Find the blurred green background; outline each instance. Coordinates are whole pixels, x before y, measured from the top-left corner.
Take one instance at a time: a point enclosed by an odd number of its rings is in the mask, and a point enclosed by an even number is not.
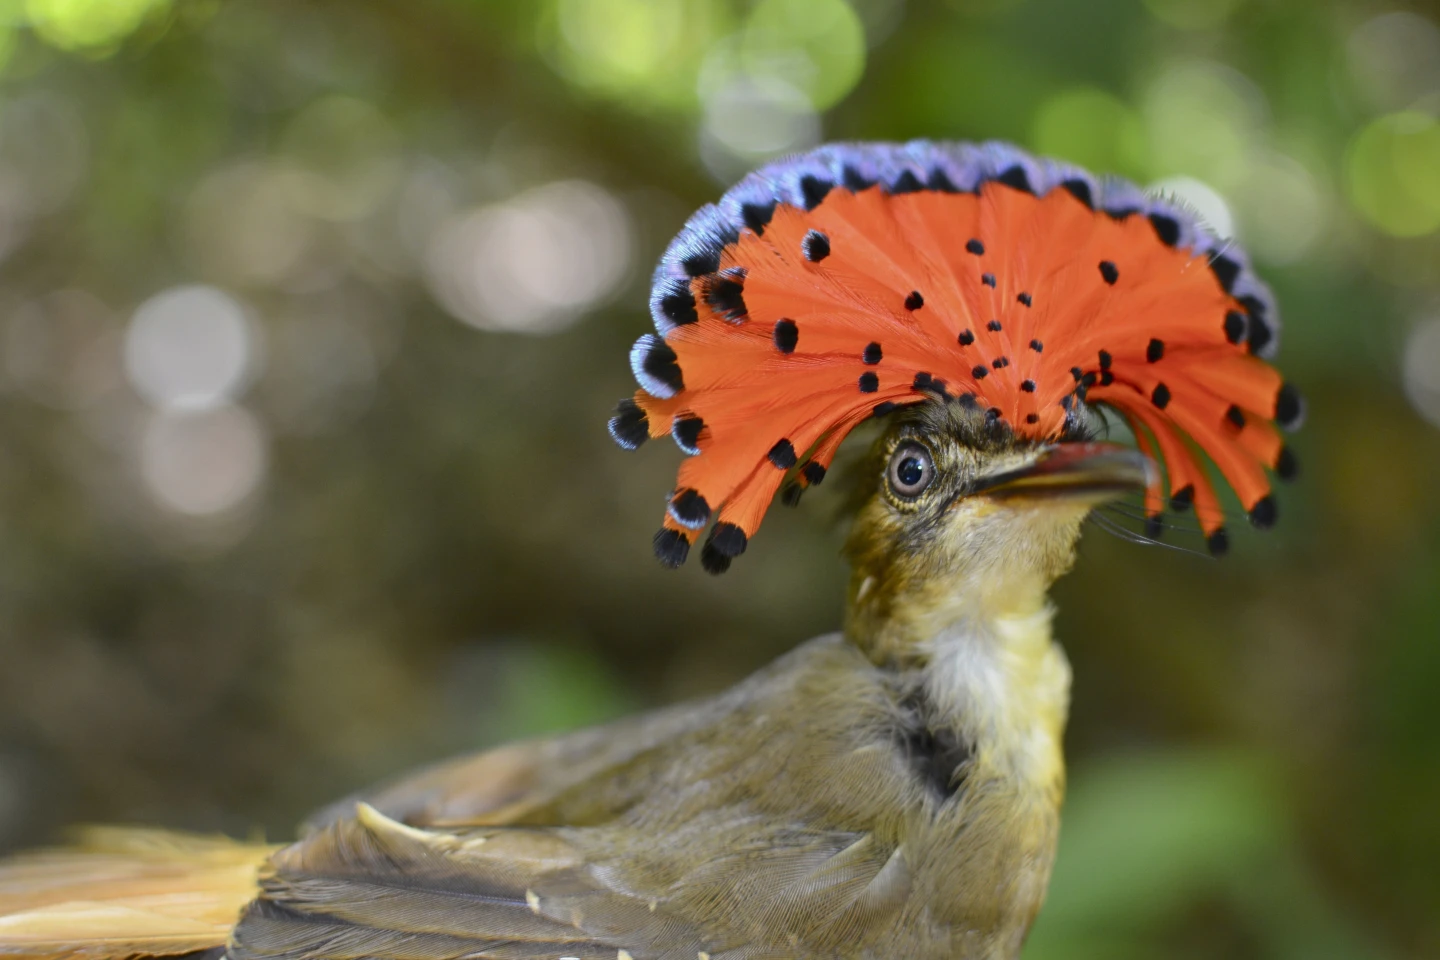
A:
[[[726,578],[659,570],[648,547],[678,455],[662,445],[624,456],[602,426],[614,400],[632,390],[625,350],[645,330],[648,269],[689,212],[764,158],[832,138],[1001,138],[1180,194],[1247,246],[1277,291],[1285,320],[1281,367],[1311,398],[1310,423],[1294,440],[1304,468],[1274,533],[1239,531],[1224,563],[1089,534],[1079,569],[1058,587],[1059,630],[1076,668],[1071,794],[1052,897],[1026,953],[1031,959],[1440,957],[1440,39],[1435,10],[1362,0],[0,0],[0,849],[45,842],[74,820],[145,822],[284,838],[306,811],[364,783],[453,752],[718,689],[838,620],[844,579],[833,512],[823,498],[772,516],[751,551]]]

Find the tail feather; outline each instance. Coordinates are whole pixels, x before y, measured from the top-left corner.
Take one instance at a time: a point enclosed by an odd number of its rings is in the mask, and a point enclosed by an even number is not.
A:
[[[258,893],[258,872],[276,847],[156,830],[93,828],[81,832],[76,846],[37,851],[0,862],[0,960],[115,960],[145,957],[178,957],[223,948],[243,906]]]

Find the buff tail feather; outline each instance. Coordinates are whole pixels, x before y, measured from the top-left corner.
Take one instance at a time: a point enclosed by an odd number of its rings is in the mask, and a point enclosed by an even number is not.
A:
[[[148,957],[180,957],[224,947],[244,905],[258,893],[258,872],[277,847],[220,838],[144,829],[92,828],[82,831],[73,846],[26,853],[0,862],[0,960],[117,960]]]

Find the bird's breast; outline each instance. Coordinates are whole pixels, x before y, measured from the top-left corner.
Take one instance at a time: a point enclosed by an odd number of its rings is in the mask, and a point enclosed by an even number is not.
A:
[[[1054,856],[1064,784],[1062,740],[1068,705],[1070,670],[1063,653],[1050,637],[1048,614],[965,628],[936,638],[926,670],[925,692],[933,725],[948,729],[970,747],[963,782],[952,799],[916,821],[914,843],[918,884],[932,910],[932,919],[957,932],[986,930],[999,956],[1012,956],[1042,902]],[[959,955],[990,955],[974,944]]]
[[[932,645],[924,683],[938,723],[948,724],[973,745],[975,774],[1005,783],[1019,795],[1049,796],[1063,789],[1064,774],[1062,740],[1069,705],[1070,665],[1050,634],[1050,612],[1046,610],[1033,615],[991,619],[983,623],[966,623],[938,635]]]

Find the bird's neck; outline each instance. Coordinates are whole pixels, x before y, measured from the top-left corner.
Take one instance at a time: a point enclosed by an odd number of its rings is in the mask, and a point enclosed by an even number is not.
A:
[[[945,724],[973,745],[978,772],[1012,782],[1023,791],[1058,796],[1064,785],[1061,741],[1069,704],[1070,669],[1051,632],[1052,609],[1046,594],[1053,578],[1019,571],[1006,575],[992,568],[977,576],[963,571],[911,580],[898,588],[858,574],[852,584],[847,629],[848,637],[878,665],[916,672],[922,679],[931,722]]]
[[[916,888],[946,891],[930,906],[936,918],[954,930],[988,930],[988,947],[978,950],[956,943],[955,957],[1018,957],[1023,938],[1043,900],[1055,854],[1064,789],[1063,732],[1068,710],[1070,669],[1052,636],[1048,588],[1072,565],[1081,512],[1066,520],[1051,507],[1009,514],[1000,530],[953,525],[926,542],[883,537],[885,513],[877,508],[863,514],[846,547],[853,569],[846,620],[846,635],[880,670],[890,672],[906,708],[918,711],[932,742],[958,744],[963,759],[950,775],[955,794],[938,808],[927,805],[908,821],[901,843],[916,856]]]

